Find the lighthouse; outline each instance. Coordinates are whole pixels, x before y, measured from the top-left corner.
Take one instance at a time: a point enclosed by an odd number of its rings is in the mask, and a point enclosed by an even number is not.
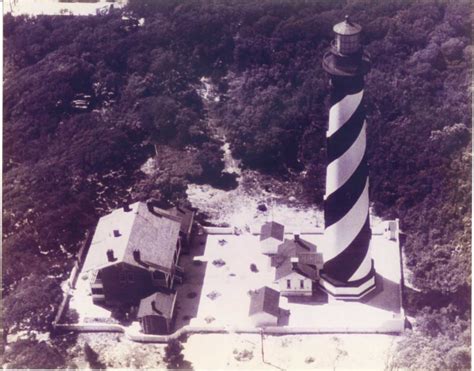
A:
[[[363,105],[364,85],[364,76],[370,68],[370,62],[367,54],[363,51],[360,38],[362,27],[346,17],[344,21],[334,26],[335,39],[323,58],[322,66],[330,77],[331,91],[328,129],[326,133],[327,139],[327,156],[326,189],[324,204],[325,229],[324,234],[326,249],[324,255],[324,265],[320,282],[323,289],[336,299],[357,300],[375,288],[375,272],[370,250],[371,232],[369,218],[369,184],[366,148],[366,133],[365,110]]]

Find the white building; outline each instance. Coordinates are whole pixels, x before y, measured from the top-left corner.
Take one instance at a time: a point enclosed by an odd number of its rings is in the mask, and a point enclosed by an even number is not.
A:
[[[273,221],[272,222],[268,222],[262,225],[260,233],[260,241],[261,249],[262,253],[267,255],[276,254],[278,250],[278,246],[283,242],[284,236],[284,231],[285,227],[283,225]]]
[[[266,286],[251,293],[251,298],[249,312],[249,316],[251,319],[254,326],[257,327],[274,326],[278,325],[278,321],[280,316],[280,310],[279,305],[280,293]]]

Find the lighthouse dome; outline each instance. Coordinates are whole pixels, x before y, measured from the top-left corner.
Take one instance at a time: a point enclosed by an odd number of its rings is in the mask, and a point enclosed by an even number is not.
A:
[[[333,27],[333,31],[335,32],[336,36],[335,45],[338,52],[342,54],[350,54],[358,52],[360,49],[360,35],[362,28],[359,24],[351,22],[349,19],[349,16],[346,16],[344,21],[337,24]]]

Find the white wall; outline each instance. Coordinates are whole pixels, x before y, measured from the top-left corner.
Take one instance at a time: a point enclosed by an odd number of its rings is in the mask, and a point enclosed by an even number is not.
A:
[[[301,275],[296,273],[293,273],[289,275],[278,280],[280,291],[282,295],[312,295],[312,280]],[[287,284],[287,280],[290,280],[290,289],[288,289]],[[303,279],[303,288],[301,288],[300,283]]]
[[[251,316],[251,319],[254,325],[254,326],[258,327],[269,326],[276,326],[278,321],[278,318],[268,313],[262,312],[258,313],[256,313]]]
[[[261,241],[260,242],[261,248],[261,252],[264,254],[276,254],[278,250],[278,247],[283,241],[278,240],[272,237],[271,237]]]

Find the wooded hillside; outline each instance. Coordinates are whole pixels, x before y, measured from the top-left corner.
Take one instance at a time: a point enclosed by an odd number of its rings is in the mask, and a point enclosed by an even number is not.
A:
[[[4,336],[19,329],[47,331],[60,297],[59,283],[66,277],[87,229],[94,226],[98,217],[124,202],[152,197],[164,203],[184,202],[187,182],[216,182],[223,168],[219,143],[213,138],[205,122],[207,113],[196,90],[201,76],[209,76],[224,96],[216,107],[217,125],[225,130],[234,154],[243,160],[244,166],[304,184],[308,202],[321,207],[324,188],[328,79],[321,66],[321,57],[333,38],[332,26],[348,14],[364,27],[364,44],[372,59],[372,69],[366,78],[366,92],[371,198],[374,212],[381,217],[399,218],[408,239],[404,249],[414,284],[421,292],[405,291],[406,310],[418,319],[414,330],[406,335],[394,365],[426,369],[456,369],[470,365],[471,219],[471,10],[469,1],[342,0],[338,1],[216,1],[131,0],[128,8],[97,17],[43,16],[35,18],[4,16],[4,49],[3,258]],[[32,347],[10,346],[5,358],[16,367],[59,367],[67,365],[59,340],[47,346],[53,356],[37,358],[42,364],[32,362],[27,352],[46,352],[32,336]],[[168,148],[157,175],[145,176],[138,168],[156,149]],[[24,322],[30,312],[41,313],[35,322]]]

